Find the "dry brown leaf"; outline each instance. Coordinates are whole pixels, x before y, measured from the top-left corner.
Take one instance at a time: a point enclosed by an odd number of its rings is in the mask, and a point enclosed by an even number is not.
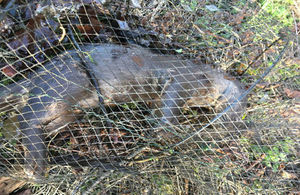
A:
[[[82,34],[90,36],[95,35],[100,32],[100,31],[103,27],[102,23],[95,18],[91,16],[89,24],[82,25],[78,25],[76,26],[77,28]]]
[[[291,109],[287,110],[281,113],[282,116],[286,118],[290,118],[297,115],[298,114],[295,110]]]
[[[248,15],[247,10],[248,6],[248,2],[247,1],[246,5],[245,5],[243,10],[241,10],[241,12],[236,15],[232,16],[233,17],[231,22],[228,24],[232,25],[236,25],[241,24],[244,18]]]
[[[247,65],[243,63],[240,63],[240,64],[237,69],[237,73],[240,75],[244,73],[244,72],[247,67]]]
[[[6,75],[6,76],[11,77],[15,76],[17,73],[16,69],[12,66],[10,65],[8,65],[4,67],[0,70]]]
[[[265,174],[266,169],[264,168],[265,169],[261,169],[256,172],[256,177],[259,177]]]
[[[211,158],[207,156],[206,156],[202,158],[204,159],[203,160],[207,162],[208,163],[214,163],[214,160]]]
[[[300,64],[300,58],[290,58],[292,59],[287,59],[285,62],[286,65]],[[300,67],[298,67],[298,71],[300,68]]]
[[[287,88],[284,88],[284,91],[288,97],[293,99],[294,98],[300,98],[300,91],[296,90],[291,90]]]
[[[284,170],[282,170],[280,174],[283,178],[288,179],[297,179],[298,178],[297,174],[293,173],[290,173]]]
[[[216,149],[216,152],[223,154],[225,154],[225,152],[221,149]]]
[[[262,89],[269,85],[268,83],[260,83],[256,85],[256,87]]]
[[[281,86],[280,84],[271,85],[270,83],[259,83],[261,84],[257,84],[257,87],[262,89],[269,90],[277,88]]]
[[[241,24],[243,19],[244,19],[245,15],[244,11],[243,13],[236,15],[236,16],[232,22],[230,22],[230,26],[231,25]]]
[[[254,32],[253,32],[249,30],[247,31],[244,33],[243,32],[242,39],[243,44],[245,44],[251,42],[253,39]]]

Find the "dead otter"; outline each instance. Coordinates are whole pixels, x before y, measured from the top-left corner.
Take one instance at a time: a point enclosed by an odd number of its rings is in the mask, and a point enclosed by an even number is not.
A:
[[[233,101],[243,92],[239,82],[226,79],[225,74],[212,69],[208,66],[201,65],[189,60],[182,60],[175,56],[171,56],[155,54],[148,49],[135,45],[126,46],[107,44],[87,45],[82,47],[86,57],[86,63],[92,63],[92,69],[97,79],[103,95],[105,105],[111,105],[136,101],[155,101],[159,107],[155,108],[162,124],[178,124],[178,118],[181,114],[181,108],[186,104],[194,106],[213,108],[217,112]],[[42,175],[47,164],[46,159],[45,133],[60,129],[76,119],[73,107],[84,108],[96,107],[99,105],[97,95],[80,63],[80,59],[74,50],[58,56],[39,68],[36,72],[31,73],[27,79],[0,89],[0,112],[7,111],[16,106],[22,111],[18,118],[23,139],[22,142],[27,149],[25,160],[28,167],[26,168],[29,175]],[[227,116],[230,121],[238,116],[237,112],[244,107],[238,103]]]

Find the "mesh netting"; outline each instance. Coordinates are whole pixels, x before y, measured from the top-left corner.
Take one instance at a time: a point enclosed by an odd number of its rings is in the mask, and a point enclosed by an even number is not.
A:
[[[0,16],[0,58],[0,123],[0,175],[41,184],[31,189],[38,193],[100,193],[173,194],[250,193],[299,192],[299,107],[299,81],[297,61],[277,64],[283,56],[284,45],[288,42],[288,35],[273,29],[270,25],[284,25],[267,20],[254,23],[267,14],[254,2],[246,2],[244,7],[234,19],[230,17],[231,9],[241,4],[221,2],[218,8],[201,1],[132,1],[128,2],[92,1],[54,1],[3,1]],[[284,56],[297,56],[293,45]],[[254,15],[246,14],[248,8],[257,11]]]

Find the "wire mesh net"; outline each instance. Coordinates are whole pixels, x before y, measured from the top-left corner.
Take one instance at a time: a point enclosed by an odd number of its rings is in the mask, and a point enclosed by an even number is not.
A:
[[[202,1],[52,1],[2,1],[0,16],[1,47],[0,64],[0,123],[0,175],[42,184],[33,191],[41,193],[106,193],[181,194],[274,192],[299,193],[299,107],[299,79],[297,62],[286,62],[287,67],[280,63],[264,78],[271,64],[276,65],[282,56],[281,51],[288,39],[288,35],[283,36],[274,28],[283,24],[268,20],[256,22],[268,14],[254,1],[240,3],[219,1],[219,6],[209,5]],[[246,6],[230,19],[233,7]],[[299,55],[295,50],[294,45],[288,49],[289,54],[295,56]],[[248,10],[256,12],[254,17],[247,14]]]

